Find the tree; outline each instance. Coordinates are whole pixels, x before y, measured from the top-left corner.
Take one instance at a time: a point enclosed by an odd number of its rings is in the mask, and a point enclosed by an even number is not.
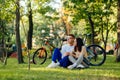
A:
[[[18,59],[18,63],[23,63],[24,62],[23,59],[21,46],[20,33],[19,26],[20,28],[20,13],[19,8],[20,10],[19,1],[20,0],[16,0],[16,20],[15,29],[16,41],[17,49]]]
[[[86,24],[84,27],[87,34],[90,33],[88,34],[92,34],[91,37],[91,44],[100,44],[97,42],[101,42],[102,39],[104,46],[105,50],[106,49],[106,45],[108,40],[110,31],[114,31],[112,30],[115,29],[116,25],[115,27],[116,21],[113,21],[111,18],[115,17],[116,15],[115,16],[114,10],[116,6],[115,2],[116,4],[116,1],[115,0],[111,0],[101,1],[95,0],[89,1],[91,0],[85,0],[79,1],[71,0],[67,1],[65,0],[64,5],[66,10],[67,8],[70,12],[71,10],[71,15],[73,24],[75,24],[75,25],[80,22],[80,20],[84,19]]]
[[[13,34],[13,26],[11,25],[12,23],[11,23],[13,21],[14,17],[12,11],[9,11],[11,9],[14,10],[13,8],[15,7],[10,7],[12,5],[8,3],[12,3],[12,1],[9,2],[7,1],[0,0],[0,14],[1,16],[0,16],[0,42],[1,44],[5,45],[5,43],[6,41],[10,41],[11,38],[11,36]],[[7,39],[7,38],[9,38]],[[8,39],[9,39],[9,40]]]
[[[10,47],[11,47],[12,43],[12,36],[14,31],[13,28],[13,24],[12,23],[15,15],[13,13],[15,10],[13,4],[12,5],[13,1],[11,0],[12,1],[6,0],[0,0],[0,16],[1,14],[0,19],[0,45],[3,49],[5,52],[4,57],[7,57],[7,55],[8,52]],[[4,64],[8,63],[7,62],[7,58],[6,59],[6,60]]]
[[[28,28],[28,33],[27,33],[27,47],[28,47],[28,49],[31,49],[32,48],[32,36],[33,36],[33,27],[34,25],[33,25],[33,19],[35,18],[32,15],[36,15],[34,13],[36,13],[37,10],[40,14],[43,14],[42,16],[39,17],[45,16],[46,13],[50,11],[52,12],[52,9],[48,5],[49,4],[49,0],[42,0],[42,1],[41,0],[36,0],[35,2],[34,0],[28,0],[28,19],[29,19],[29,28]],[[31,2],[33,3],[31,4]],[[44,6],[45,4],[46,6]],[[36,9],[35,7],[37,7]],[[35,12],[33,13],[33,12]],[[35,22],[34,23],[35,23]],[[40,23],[39,24],[40,24]]]
[[[117,22],[117,35],[118,41],[118,45],[120,45],[120,5],[120,0],[118,0],[118,9]],[[117,53],[116,61],[119,62],[120,62],[120,46],[119,47]]]
[[[29,11],[28,15],[29,23],[29,28],[27,38],[27,45],[28,49],[31,49],[32,47],[32,41],[33,29],[33,22],[32,13],[31,2],[29,1],[28,7]]]

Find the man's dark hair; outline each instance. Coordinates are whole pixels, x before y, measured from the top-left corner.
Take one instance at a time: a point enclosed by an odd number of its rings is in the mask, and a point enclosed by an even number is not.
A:
[[[76,37],[72,34],[68,34],[68,36],[72,36],[74,38]]]

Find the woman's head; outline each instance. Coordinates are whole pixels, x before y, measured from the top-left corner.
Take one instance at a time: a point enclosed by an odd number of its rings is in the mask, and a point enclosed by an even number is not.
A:
[[[84,44],[83,45],[83,40],[80,38],[76,38],[75,41],[75,46],[83,46]]]
[[[81,52],[82,47],[84,44],[83,45],[83,40],[80,38],[76,38],[74,42],[75,48],[75,52],[77,48],[79,52],[80,50]]]

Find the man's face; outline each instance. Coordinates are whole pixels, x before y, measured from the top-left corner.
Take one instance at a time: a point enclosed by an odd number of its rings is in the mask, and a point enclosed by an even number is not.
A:
[[[67,40],[69,44],[73,44],[74,42],[74,40],[75,38],[71,36],[69,36],[68,35]]]

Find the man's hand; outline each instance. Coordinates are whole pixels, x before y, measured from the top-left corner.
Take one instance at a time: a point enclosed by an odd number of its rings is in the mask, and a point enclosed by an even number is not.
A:
[[[65,55],[66,56],[70,55],[70,52],[66,52]]]

